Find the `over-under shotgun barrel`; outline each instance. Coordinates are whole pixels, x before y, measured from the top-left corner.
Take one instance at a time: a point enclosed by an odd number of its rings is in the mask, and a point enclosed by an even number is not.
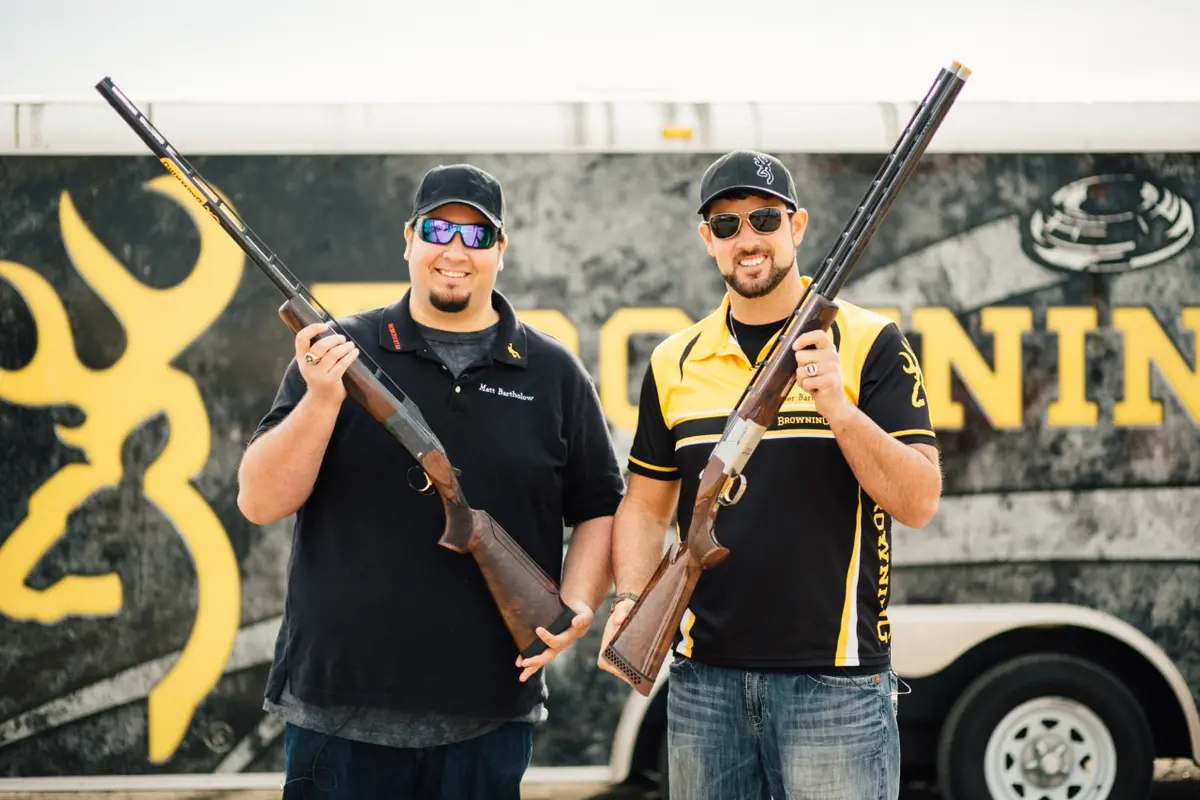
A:
[[[447,523],[438,544],[456,552],[469,553],[476,560],[511,636],[525,658],[544,652],[546,645],[534,631],[541,626],[556,634],[568,628],[575,613],[562,602],[557,585],[488,513],[469,507],[445,450],[414,403],[359,346],[359,356],[342,377],[348,394],[385,428],[412,454],[442,498]],[[320,336],[340,334],[354,341],[282,262],[107,76],[94,87],[161,161],[286,297],[277,313],[294,334],[313,323],[325,323],[330,329]]]
[[[794,384],[796,363],[791,349],[799,336],[816,329],[828,330],[837,314],[836,297],[930,142],[971,72],[958,62],[942,69],[876,174],[861,201],[835,241],[786,323],[768,358],[754,372],[700,478],[686,541],[671,546],[602,656],[624,674],[637,692],[649,695],[702,572],[721,563],[730,553],[716,538],[715,527],[718,507],[738,503],[746,488],[742,471]]]

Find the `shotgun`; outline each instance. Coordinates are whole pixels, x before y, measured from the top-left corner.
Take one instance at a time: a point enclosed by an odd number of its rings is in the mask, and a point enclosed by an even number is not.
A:
[[[965,83],[970,71],[957,62],[941,71],[876,174],[862,200],[818,268],[768,356],[753,373],[700,477],[686,539],[672,543],[629,613],[602,654],[604,659],[618,669],[638,693],[649,696],[701,573],[720,564],[730,553],[714,534],[718,507],[737,504],[748,485],[742,471],[794,384],[796,367],[792,346],[800,335],[818,329],[828,330],[838,311],[834,300]]]
[[[557,585],[487,512],[471,508],[458,481],[459,471],[451,465],[444,448],[417,407],[359,345],[359,356],[342,377],[348,393],[413,456],[423,472],[421,487],[410,479],[410,487],[423,494],[438,493],[445,511],[445,526],[437,544],[455,552],[473,555],[522,658],[540,654],[547,646],[535,632],[540,625],[556,635],[567,629],[576,613],[562,602]],[[354,341],[291,272],[195,169],[177,151],[115,84],[107,76],[94,87],[138,135],[171,174],[177,178],[284,295],[285,301],[277,313],[294,334],[313,323],[326,323],[330,330],[317,338],[338,333]]]

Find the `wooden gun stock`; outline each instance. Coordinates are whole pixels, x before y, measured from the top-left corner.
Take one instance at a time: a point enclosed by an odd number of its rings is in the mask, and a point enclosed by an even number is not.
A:
[[[417,457],[427,481],[426,487],[414,487],[421,491],[435,488],[442,500],[447,522],[438,544],[456,552],[468,553],[475,559],[501,615],[522,657],[532,657],[546,650],[546,643],[536,635],[536,627],[544,627],[553,634],[561,633],[569,627],[576,613],[562,602],[557,585],[488,513],[469,507],[453,468],[443,451],[414,424],[412,414],[361,360],[356,360],[345,372],[343,379],[348,394]],[[279,308],[279,315],[294,334],[308,325],[323,321],[309,303],[301,297],[292,297]],[[318,338],[333,334],[325,331]]]
[[[687,605],[703,568],[684,543],[675,542],[661,561],[621,627],[603,653],[603,657],[621,671],[635,690],[644,696],[648,696],[656,680],[674,635],[680,624]]]
[[[423,459],[422,466],[441,496],[446,516],[446,525],[438,545],[459,553],[470,553],[476,561],[508,628],[524,659],[544,652],[546,645],[535,633],[539,625],[556,634],[568,629],[576,613],[562,602],[556,584],[487,512],[468,507],[449,461],[440,451],[433,451]]]

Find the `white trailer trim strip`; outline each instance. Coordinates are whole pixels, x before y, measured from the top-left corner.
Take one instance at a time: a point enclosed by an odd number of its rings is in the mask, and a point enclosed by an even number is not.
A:
[[[135,95],[131,98],[184,154],[293,154],[412,153],[425,154],[613,152],[617,153],[712,152],[748,146],[775,152],[838,153],[887,153],[915,108],[910,102],[807,103],[619,101],[468,103],[374,102],[370,103],[188,102]],[[926,152],[1200,152],[1200,102],[975,102],[959,99]],[[0,98],[0,155],[144,154],[145,147],[98,95],[94,100]]]

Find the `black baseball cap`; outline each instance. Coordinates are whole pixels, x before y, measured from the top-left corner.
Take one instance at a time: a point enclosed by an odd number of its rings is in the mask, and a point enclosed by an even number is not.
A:
[[[440,165],[428,171],[423,177],[414,195],[414,215],[421,215],[443,205],[451,203],[462,203],[477,209],[494,225],[500,229],[503,225],[505,202],[501,186],[498,180],[488,172],[468,164]]]
[[[736,150],[722,156],[710,165],[702,177],[700,188],[700,205],[697,212],[703,216],[709,203],[721,195],[735,190],[750,191],[778,197],[788,203],[793,211],[799,207],[798,197],[792,175],[780,160],[768,154],[751,150]]]

